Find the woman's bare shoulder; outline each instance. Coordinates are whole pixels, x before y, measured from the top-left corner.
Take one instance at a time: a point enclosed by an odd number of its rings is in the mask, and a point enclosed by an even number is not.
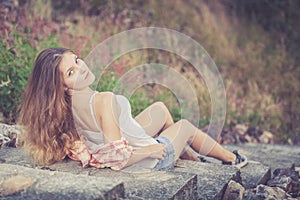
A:
[[[106,97],[110,97],[116,95],[112,92],[110,91],[106,91],[104,92],[99,92],[95,95],[97,96],[101,96],[105,98]]]
[[[112,92],[100,92],[95,95],[95,104],[98,106],[107,106],[109,103],[110,105],[115,102],[115,94]]]

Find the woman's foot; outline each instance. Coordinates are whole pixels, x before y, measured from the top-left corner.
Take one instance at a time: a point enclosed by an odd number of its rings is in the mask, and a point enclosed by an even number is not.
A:
[[[246,156],[244,155],[240,155],[236,149],[235,151],[234,149],[233,154],[235,154],[236,158],[234,162],[230,162],[222,161],[222,164],[227,165],[231,165],[235,166],[239,168],[241,168],[247,165],[248,161]]]

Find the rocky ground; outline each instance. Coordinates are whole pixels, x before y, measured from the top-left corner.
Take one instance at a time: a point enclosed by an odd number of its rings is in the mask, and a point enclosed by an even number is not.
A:
[[[225,145],[225,147],[232,150],[235,149],[241,149],[244,153],[248,157],[249,163],[255,162],[260,163],[264,166],[270,167],[270,177],[266,178],[265,183],[256,185],[252,183],[240,185],[236,183],[229,183],[227,188],[230,192],[224,196],[228,195],[232,198],[227,199],[236,199],[232,197],[243,194],[243,198],[236,198],[239,199],[291,199],[295,198],[300,199],[300,181],[299,177],[300,165],[300,148],[297,146],[286,145],[266,144],[244,144],[236,145],[230,144],[232,145]],[[246,166],[245,169],[241,169],[242,174],[248,174]]]
[[[125,199],[235,199],[300,199],[300,181],[299,177],[300,157],[300,150],[299,146],[274,144],[252,143],[226,144],[225,147],[231,150],[236,149],[240,149],[248,157],[249,161],[248,165],[240,170],[234,167],[221,165],[218,161],[210,158],[206,158],[209,163],[202,163],[180,160],[174,170],[166,171],[148,171],[137,173],[116,172],[108,169],[83,168],[76,162],[68,160],[49,166],[37,166],[32,164],[24,155],[21,149],[14,148],[18,133],[14,126],[9,126],[4,124],[0,124],[0,133],[2,141],[0,152],[0,199],[46,199],[50,198],[67,199],[83,199],[87,198],[92,199],[114,199],[118,198]]]
[[[268,131],[260,129],[256,127],[249,126],[246,124],[239,124],[233,121],[232,120],[229,127],[223,129],[223,131],[221,134],[221,138],[220,143],[225,144],[229,144],[258,143],[271,144],[278,143],[282,143],[284,142],[290,145],[295,145],[300,144],[300,133],[296,136],[288,138],[287,141],[282,141],[275,137],[274,134]]]

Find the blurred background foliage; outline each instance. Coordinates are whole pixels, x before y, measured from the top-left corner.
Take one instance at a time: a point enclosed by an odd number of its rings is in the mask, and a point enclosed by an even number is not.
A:
[[[227,94],[227,115],[225,127],[229,127],[231,123],[243,123],[253,127],[271,131],[275,134],[278,142],[285,142],[290,138],[299,138],[300,128],[300,56],[299,52],[300,40],[300,1],[296,0],[185,0],[160,1],[152,0],[133,0],[129,1],[117,0],[1,0],[0,6],[1,10],[0,23],[1,38],[0,43],[0,111],[4,116],[6,123],[14,123],[18,112],[18,108],[28,75],[32,68],[35,57],[43,48],[61,46],[73,49],[80,56],[84,58],[97,44],[112,35],[129,29],[148,26],[163,27],[176,30],[186,34],[194,39],[204,47],[216,63],[223,78]],[[210,99],[208,91],[202,78],[189,63],[176,55],[156,50],[143,50],[125,55],[110,65],[99,87],[100,91],[113,89],[119,77],[131,68],[148,62],[159,63],[172,67],[186,77],[197,93],[201,112],[200,127],[204,128],[209,124],[210,112]],[[149,84],[138,89],[130,99],[134,116],[151,103],[158,100],[165,101],[176,121],[181,118],[177,100],[170,90],[160,85]]]

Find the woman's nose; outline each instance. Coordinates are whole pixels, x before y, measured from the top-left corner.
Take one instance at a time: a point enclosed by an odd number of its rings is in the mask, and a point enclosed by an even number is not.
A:
[[[86,71],[82,66],[80,69],[80,73],[82,74],[86,72]]]
[[[79,73],[84,73],[86,71],[84,67],[81,63],[78,63],[77,65],[77,69],[81,72]]]

